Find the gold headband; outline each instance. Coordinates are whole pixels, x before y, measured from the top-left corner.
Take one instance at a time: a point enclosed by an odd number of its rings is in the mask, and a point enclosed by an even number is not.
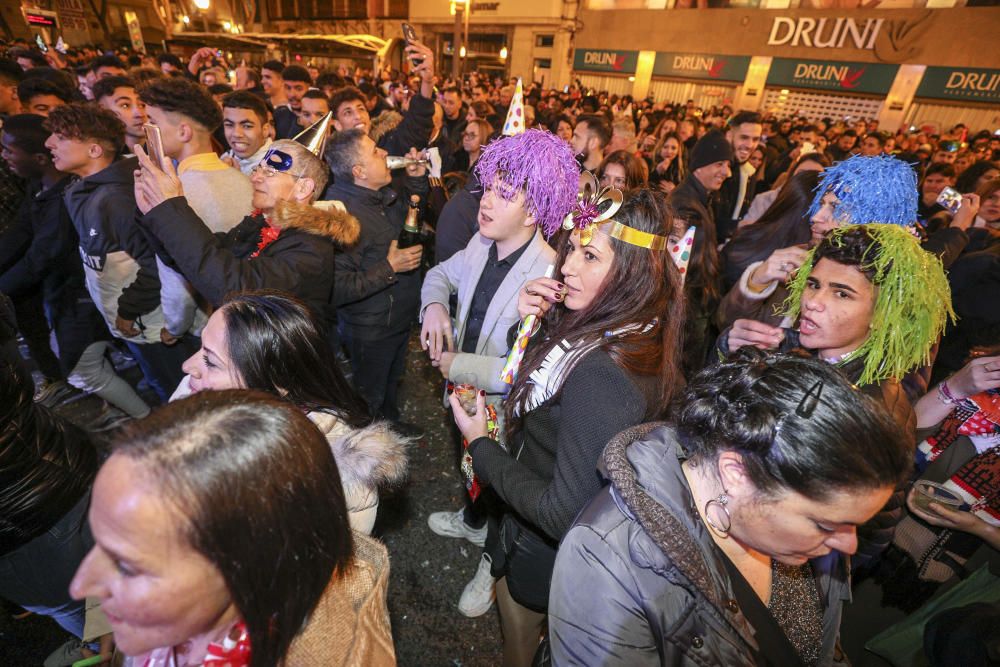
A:
[[[599,226],[601,231],[612,237],[629,244],[657,251],[665,249],[668,243],[668,237],[657,235],[639,230],[625,225],[615,220],[611,220]],[[610,229],[606,228],[610,225]]]
[[[563,228],[579,230],[581,243],[584,247],[590,244],[595,230],[600,230],[609,236],[629,244],[653,250],[664,250],[667,246],[669,238],[638,230],[614,220],[613,216],[618,212],[624,201],[622,191],[612,187],[601,188],[596,176],[589,172],[584,172],[590,179],[585,179],[585,183],[578,196],[577,206],[564,219]]]

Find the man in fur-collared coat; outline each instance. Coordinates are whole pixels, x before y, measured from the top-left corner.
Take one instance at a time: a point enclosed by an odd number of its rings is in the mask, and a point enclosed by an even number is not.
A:
[[[254,211],[235,227],[224,234],[213,234],[187,203],[173,168],[167,164],[167,173],[156,167],[143,152],[139,157],[142,168],[136,172],[136,200],[142,214],[141,225],[161,251],[168,255],[182,274],[211,305],[219,306],[230,292],[252,289],[274,289],[289,293],[305,301],[321,318],[325,317],[333,286],[333,263],[335,246],[347,247],[356,243],[360,232],[359,223],[354,217],[336,207],[322,208],[311,205],[326,184],[328,173],[325,164],[304,146],[292,140],[275,141],[252,175]]]

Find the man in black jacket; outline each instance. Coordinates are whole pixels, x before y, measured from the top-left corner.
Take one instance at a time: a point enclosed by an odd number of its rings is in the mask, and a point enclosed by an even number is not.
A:
[[[443,262],[466,246],[478,229],[478,221],[479,203],[484,193],[474,170],[471,170],[464,187],[453,195],[445,205],[438,219],[435,236],[435,259],[438,263]]]
[[[30,113],[8,118],[3,129],[2,141],[4,156],[14,171],[28,180],[28,195],[22,207],[19,222],[28,232],[31,240],[15,264],[0,274],[0,292],[13,297],[40,290],[57,343],[59,363],[63,374],[77,388],[95,393],[132,416],[143,416],[149,409],[129,385],[115,373],[114,366],[103,356],[111,335],[87,291],[83,268],[78,250],[79,240],[63,200],[64,192],[73,180],[71,176],[56,169],[44,144],[50,133],[43,126],[44,118]]]
[[[714,210],[713,196],[730,176],[733,153],[729,140],[718,131],[712,131],[703,136],[696,144],[691,153],[688,176],[670,195],[669,201],[676,215],[690,225],[695,225],[706,229],[711,228],[713,239],[716,225]]]
[[[421,257],[421,245],[400,250],[396,244],[408,210],[407,200],[399,196],[389,185],[392,179],[385,160],[386,153],[360,128],[338,132],[329,142],[324,156],[336,180],[328,192],[328,198],[340,200],[361,223],[360,240],[349,252],[338,254],[335,259],[334,304],[337,308],[340,335],[351,357],[355,384],[374,414],[393,421],[399,421],[397,386],[403,374],[408,337],[419,307],[421,280],[418,269]],[[407,188],[410,193],[425,195],[428,190],[424,167],[408,166]]]
[[[749,159],[756,148],[760,145],[763,127],[760,115],[754,112],[743,112],[736,113],[729,122],[725,136],[732,146],[733,157],[730,162],[731,175],[722,184],[716,204],[715,215],[717,238],[720,243],[724,242],[735,232],[738,223],[745,213],[753,197],[752,178],[755,172],[754,167],[749,163]]]
[[[252,173],[254,212],[227,232],[214,235],[185,200],[179,179],[173,169],[168,174],[152,164],[145,152],[137,154],[143,169],[136,182],[136,201],[142,214],[141,225],[155,241],[160,257],[171,260],[180,272],[211,305],[219,307],[229,292],[264,288],[285,291],[305,301],[321,318],[325,317],[333,283],[332,270],[335,244],[350,245],[358,238],[358,223],[353,217],[336,209],[322,209],[311,205],[327,181],[327,170],[324,164],[303,145],[291,140],[274,141],[262,161]]]
[[[89,494],[98,466],[98,452],[85,433],[32,401],[31,377],[20,371],[16,351],[16,333],[10,301],[0,294],[0,350],[14,350],[14,355],[0,354],[0,423],[5,424],[0,436],[0,541],[0,596],[36,613],[48,616],[77,637],[82,637],[84,629],[84,601],[70,598],[69,586],[77,568],[94,544],[87,518]]]
[[[292,138],[302,130],[298,119],[302,106],[302,98],[312,84],[308,71],[303,66],[291,65],[282,70],[282,83],[287,103],[274,108],[274,119],[276,138],[281,139]]]
[[[134,158],[117,160],[124,145],[125,126],[111,111],[88,104],[75,103],[52,110],[45,126],[52,133],[44,145],[52,152],[54,168],[80,177],[65,190],[64,202],[78,236],[88,290],[113,335],[124,340],[141,367],[150,384],[163,401],[167,400],[183,376],[179,366],[187,355],[187,350],[165,345],[161,339],[164,322],[160,298],[160,283],[153,250],[136,224],[133,173],[136,163]]]
[[[431,136],[434,108],[433,53],[425,46],[414,41],[406,46],[406,57],[413,59],[422,59],[421,63],[410,71],[421,78],[420,92],[410,100],[409,108],[400,124],[393,130],[380,137],[377,145],[391,155],[404,155],[411,148],[425,148]],[[349,87],[339,90],[331,97],[330,108],[334,113],[333,125],[338,132],[358,128],[367,133],[371,131],[372,125],[366,97],[356,88]]]

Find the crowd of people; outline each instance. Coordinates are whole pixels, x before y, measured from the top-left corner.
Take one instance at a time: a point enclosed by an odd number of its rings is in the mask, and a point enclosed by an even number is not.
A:
[[[426,434],[402,415],[400,391],[413,335],[440,377],[442,401],[452,411],[454,442],[431,443],[454,453],[465,503],[429,514],[428,530],[483,549],[457,605],[470,618],[499,608],[503,665],[760,665],[906,664],[883,632],[910,623],[910,646],[931,664],[987,665],[997,655],[1000,599],[936,607],[982,564],[1000,565],[1000,138],[968,128],[880,130],[877,121],[813,119],[620,97],[571,85],[561,91],[475,74],[453,81],[436,73],[433,51],[413,41],[405,47],[408,71],[227,61],[207,46],[189,56],[42,51],[16,42],[0,60],[0,393],[4,424],[0,445],[0,597],[54,619],[76,638],[49,657],[52,666],[119,651],[131,665],[395,665],[389,610],[389,559],[403,559],[372,536],[382,490],[406,485],[408,448]],[[106,407],[86,425],[68,422],[56,408],[82,393],[98,396]],[[139,364],[147,392],[124,380],[114,362],[125,354]]]

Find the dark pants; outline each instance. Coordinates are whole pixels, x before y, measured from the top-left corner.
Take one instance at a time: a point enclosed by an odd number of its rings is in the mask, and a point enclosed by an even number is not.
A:
[[[173,345],[168,346],[161,343],[143,344],[126,341],[127,346],[134,356],[148,382],[162,402],[166,403],[185,375],[180,366],[190,357],[200,349],[200,339],[191,335],[186,335]]]
[[[78,567],[94,543],[87,520],[90,495],[88,493],[49,530],[16,550],[0,557],[0,596],[30,611],[50,617],[66,630],[77,637],[83,637],[85,600],[73,600],[69,593],[69,586]]]
[[[357,337],[353,332],[343,330],[340,337],[350,356],[354,385],[366,402],[373,416],[391,421],[399,421],[398,386],[404,372],[409,330],[374,340]]]
[[[18,328],[26,343],[32,357],[45,379],[51,381],[64,379],[64,375],[57,358],[51,347],[49,324],[45,316],[44,305],[40,289],[34,289],[12,299],[16,315]]]

